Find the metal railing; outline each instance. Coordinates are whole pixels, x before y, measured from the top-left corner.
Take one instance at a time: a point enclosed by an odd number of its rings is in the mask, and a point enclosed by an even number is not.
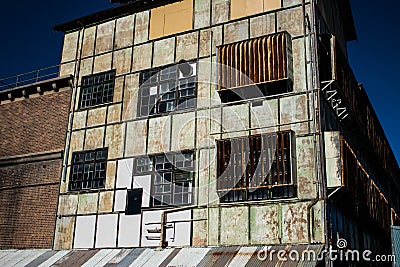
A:
[[[54,65],[56,66],[52,66],[45,68],[17,75],[5,78],[0,79],[0,91],[1,91],[18,87],[31,84],[50,79],[58,77],[59,73],[59,65]]]

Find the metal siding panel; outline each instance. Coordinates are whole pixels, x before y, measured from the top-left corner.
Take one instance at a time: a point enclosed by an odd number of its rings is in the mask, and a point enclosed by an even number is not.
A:
[[[82,267],[103,266],[116,255],[120,252],[120,249],[102,249],[94,256],[84,264],[83,263]]]
[[[25,258],[25,259],[22,260],[17,262],[15,265],[18,266],[25,266],[30,263],[35,259],[39,257],[43,254],[50,251],[43,249],[35,249],[33,250],[29,250],[29,252]],[[37,263],[36,267],[38,265]],[[53,256],[55,253],[54,251],[54,253]],[[52,252],[51,250],[50,252]]]
[[[7,266],[8,262],[9,262],[16,258],[20,257],[20,256],[23,252],[23,250],[17,250],[15,251],[10,251],[4,258],[3,256],[1,260],[0,261],[0,266]]]
[[[30,262],[26,263],[25,267],[34,267],[38,266],[44,262],[48,260],[56,254],[57,254],[57,251],[45,251],[45,252],[39,255],[38,255],[34,258],[32,258]]]
[[[111,259],[109,261],[105,266],[114,266],[123,260],[132,250],[133,249],[122,249]]]
[[[252,256],[257,250],[257,247],[242,247],[237,253],[229,264],[228,267],[234,267],[241,266],[245,266]]]
[[[140,256],[146,249],[144,248],[138,248],[132,250],[115,266],[120,267],[126,267],[128,266]]]
[[[54,262],[54,266],[80,266],[82,265],[91,258],[97,253],[100,251],[98,250],[82,250],[78,251],[73,251],[62,258],[55,263]]]
[[[169,266],[169,264],[178,253],[180,252],[181,248],[176,248],[178,249],[175,249],[166,257],[162,263],[160,263],[158,267],[165,267]]]
[[[39,265],[38,267],[47,267],[52,265],[65,256],[70,253],[72,252],[67,250],[65,251],[60,251],[56,253],[56,254],[52,256],[48,259]]]
[[[198,266],[198,265],[207,254],[210,250],[210,248],[182,248],[179,252],[170,262],[168,266]]]
[[[133,266],[137,267],[142,266],[149,266],[147,267],[154,266],[158,266],[166,260],[166,258],[175,250],[173,249],[165,249],[160,251],[158,250],[152,250],[151,256],[143,259],[143,263],[141,264],[137,261],[136,260]]]
[[[212,248],[197,266],[199,267],[218,266],[224,266],[230,262],[237,253],[239,251],[239,247],[237,246],[234,246],[230,247],[222,247]]]

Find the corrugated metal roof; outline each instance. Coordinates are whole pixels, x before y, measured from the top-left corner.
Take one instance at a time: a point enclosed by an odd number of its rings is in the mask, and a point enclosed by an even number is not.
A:
[[[168,248],[163,250],[148,248],[119,249],[73,250],[67,251],[35,250],[8,250],[0,251],[0,266],[26,266],[30,267],[39,266],[83,266],[87,267],[94,266],[132,266],[136,267],[143,266],[155,267],[153,266],[169,267],[178,266],[183,267],[202,266],[206,267],[211,266],[285,266],[316,266],[316,260],[306,261],[302,261],[280,260],[277,256],[260,259],[260,251],[266,251],[267,255],[273,251],[285,250],[288,254],[292,250],[296,250],[300,256],[304,250],[314,250],[317,256],[323,249],[323,245],[288,245],[284,246],[238,247],[240,246],[204,248]]]

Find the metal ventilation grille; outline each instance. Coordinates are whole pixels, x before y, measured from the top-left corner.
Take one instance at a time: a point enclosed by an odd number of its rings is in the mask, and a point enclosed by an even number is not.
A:
[[[231,44],[220,46],[218,50],[218,76],[219,82],[218,90],[230,89],[249,85],[253,84],[257,84],[286,79],[292,79],[292,59],[291,38],[289,34],[284,32],[277,34]]]

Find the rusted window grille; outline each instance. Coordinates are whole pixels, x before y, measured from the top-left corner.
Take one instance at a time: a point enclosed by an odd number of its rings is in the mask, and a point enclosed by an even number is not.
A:
[[[271,134],[255,135],[239,138],[221,140],[217,140],[217,190],[222,202],[250,201],[255,200],[261,200],[277,198],[289,198],[295,196],[294,175],[295,169],[293,166],[295,162],[294,157],[294,148],[293,144],[294,136],[293,132],[281,132]]]
[[[74,152],[72,156],[72,161],[70,178],[69,185],[69,190],[73,191],[80,190],[102,188],[104,187],[104,183],[106,171],[106,164],[108,149],[103,147],[102,149],[86,151],[78,152]]]
[[[192,194],[194,171],[194,151],[185,151],[180,153],[172,153],[146,156],[135,159],[134,170],[134,176],[151,174],[152,183],[151,196],[151,207],[168,206],[179,206],[190,205],[192,202]]]
[[[223,102],[228,102],[238,100],[238,97],[244,99],[284,93],[288,92],[292,90],[293,70],[291,38],[289,34],[285,32],[224,45],[218,47],[218,53],[217,57],[218,61],[218,92]]]
[[[140,78],[140,91],[139,112],[140,116],[147,116],[152,114],[165,113],[180,109],[194,108],[196,104],[196,88],[197,72],[195,63],[186,65],[192,67],[191,72],[183,74],[179,64],[165,67],[158,69],[152,69],[141,73]]]
[[[109,103],[113,101],[114,86],[115,78],[115,70],[110,71],[97,74],[86,76],[82,78],[80,106],[81,109],[83,109],[102,104]]]

